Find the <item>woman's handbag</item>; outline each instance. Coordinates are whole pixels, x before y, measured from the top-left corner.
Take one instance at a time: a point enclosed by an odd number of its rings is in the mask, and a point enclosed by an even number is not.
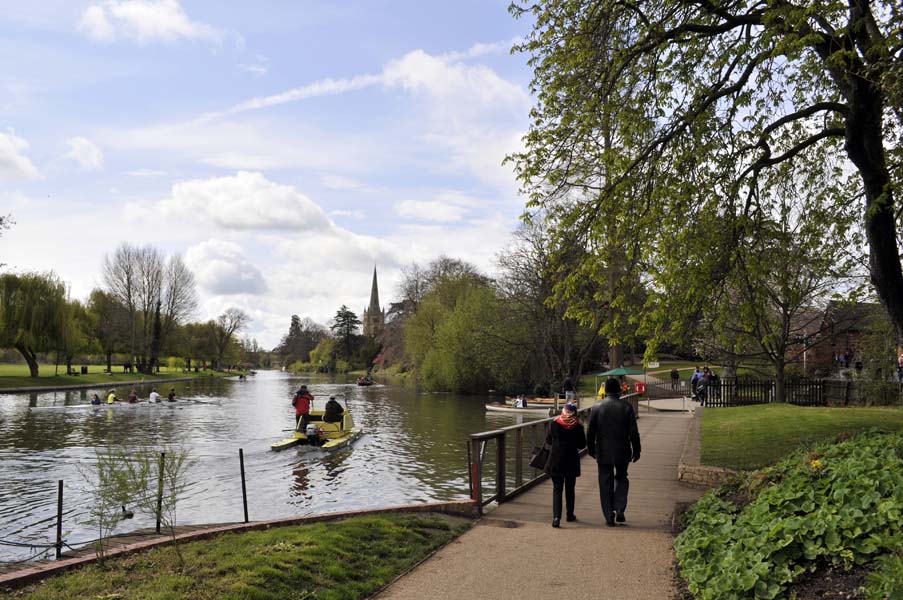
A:
[[[540,447],[534,447],[529,465],[531,467],[541,470],[545,470],[548,464],[550,457],[550,451],[547,444],[544,444]]]

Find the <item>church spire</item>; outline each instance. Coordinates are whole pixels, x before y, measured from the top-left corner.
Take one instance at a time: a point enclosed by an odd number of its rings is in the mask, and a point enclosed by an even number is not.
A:
[[[370,301],[368,310],[371,315],[380,312],[379,298],[378,294],[377,271],[374,265],[373,279],[372,284]]]
[[[383,329],[385,321],[385,314],[381,309],[379,303],[377,276],[376,266],[374,266],[373,278],[371,292],[370,302],[368,308],[364,310],[363,323],[363,332],[365,336],[375,338],[379,336]]]

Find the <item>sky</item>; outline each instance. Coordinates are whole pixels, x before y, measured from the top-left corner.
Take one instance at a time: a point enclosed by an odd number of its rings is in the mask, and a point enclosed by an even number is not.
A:
[[[377,0],[237,2],[233,0],[6,0],[0,30],[0,214],[11,214],[15,224],[0,236],[0,261],[14,272],[52,271],[69,284],[72,298],[85,299],[92,288],[101,286],[100,263],[123,242],[154,245],[167,254],[180,253],[196,276],[200,301],[195,321],[213,318],[229,307],[243,308],[252,319],[245,333],[267,348],[278,344],[294,314],[326,324],[342,304],[360,313],[368,304],[374,266],[378,270],[381,305],[395,299],[402,268],[444,255],[465,259],[492,274],[495,255],[507,245],[525,207],[510,165],[501,165],[506,155],[520,148],[532,105],[526,56],[510,54],[511,45],[529,32],[530,22],[508,15],[509,0]]]

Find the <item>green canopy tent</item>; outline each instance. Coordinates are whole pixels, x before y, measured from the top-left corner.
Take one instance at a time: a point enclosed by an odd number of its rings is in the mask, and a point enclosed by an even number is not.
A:
[[[637,370],[622,366],[622,367],[615,368],[601,373],[596,374],[594,384],[597,391],[596,393],[598,397],[600,387],[598,383],[599,378],[627,376],[630,375],[645,375],[645,370]]]

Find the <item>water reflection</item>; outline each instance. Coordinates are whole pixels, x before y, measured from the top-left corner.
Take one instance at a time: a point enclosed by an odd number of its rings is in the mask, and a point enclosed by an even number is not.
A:
[[[95,391],[104,396],[107,388],[0,396],[0,539],[52,541],[55,526],[56,480],[64,480],[65,532],[71,544],[97,536],[82,524],[90,498],[77,466],[93,463],[96,450],[110,446],[139,447],[185,446],[198,461],[190,472],[191,483],[178,510],[181,523],[233,522],[243,519],[238,449],[244,449],[250,518],[255,520],[428,501],[466,498],[465,442],[468,433],[513,424],[514,417],[483,411],[484,398],[415,394],[412,390],[394,386],[359,387],[352,381],[293,377],[277,372],[262,372],[246,381],[216,379],[164,384],[158,391],[173,389],[183,402],[110,408],[84,406]],[[344,399],[365,434],[351,446],[331,452],[300,447],[276,453],[268,447],[294,427],[291,393],[304,381],[315,395],[315,407],[334,394]],[[122,525],[122,530],[153,526],[153,519],[140,515]],[[23,557],[21,551],[0,545],[0,561]],[[141,385],[138,396],[146,399],[151,387]]]

